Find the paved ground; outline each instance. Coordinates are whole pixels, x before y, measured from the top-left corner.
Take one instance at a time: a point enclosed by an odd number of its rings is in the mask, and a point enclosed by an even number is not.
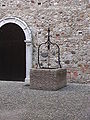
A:
[[[90,120],[90,85],[84,85],[68,84],[67,87],[64,88],[57,91],[52,91],[32,90],[28,87],[30,86],[26,86],[22,83],[10,82],[0,82],[0,120]]]

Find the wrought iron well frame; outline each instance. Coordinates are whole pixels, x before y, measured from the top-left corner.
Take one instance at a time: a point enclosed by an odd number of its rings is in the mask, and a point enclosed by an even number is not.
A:
[[[46,47],[48,47],[48,51],[50,51],[50,47],[51,43],[52,45],[56,45],[58,49],[58,62],[59,68],[62,68],[60,62],[60,49],[58,44],[54,43],[51,42],[50,39],[50,35],[51,37],[50,32],[50,28],[48,28],[48,40],[44,43],[40,44],[38,48],[38,64],[41,69],[55,69],[55,66],[54,68],[50,67],[49,63],[48,62],[48,67],[43,67],[40,63],[40,53],[39,55],[40,51],[40,47],[44,44],[45,44],[49,45]]]

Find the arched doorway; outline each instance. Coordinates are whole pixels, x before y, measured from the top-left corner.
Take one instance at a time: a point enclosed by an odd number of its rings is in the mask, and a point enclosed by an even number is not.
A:
[[[12,38],[9,38],[12,39],[14,36],[17,36],[16,38],[17,40],[16,39],[17,42],[15,43],[19,42],[18,44],[22,42],[21,46],[17,49],[15,48],[18,52],[21,47],[22,45],[23,47],[24,53],[23,51],[24,59],[23,64],[25,65],[24,67],[24,71],[23,78],[24,78],[26,79],[22,80],[22,78],[18,79],[20,78],[17,79],[16,77],[13,77],[14,79],[9,78],[12,80],[13,80],[17,81],[15,80],[22,81],[26,80],[25,81],[26,83],[30,82],[30,68],[32,68],[32,41],[31,30],[24,21],[16,17],[6,17],[8,18],[1,19],[0,22],[0,30],[1,28],[4,32],[2,33],[5,33],[5,30],[6,28],[6,33],[10,27],[11,30],[9,31],[11,31],[16,34],[12,34],[10,33],[9,37],[12,35]],[[4,46],[2,50],[2,47],[1,49],[3,52],[2,53],[11,56],[13,56],[8,53],[3,53],[5,51],[3,51],[5,48],[9,50],[7,50],[7,52],[11,50],[8,49],[9,44],[10,42],[11,41],[14,43],[14,39],[13,41],[11,40],[9,41],[9,42],[5,43],[8,44]],[[10,62],[8,63],[12,63],[13,60],[13,65],[15,61],[18,61],[16,60],[14,61],[13,59],[11,62],[11,59],[15,58],[14,57],[14,55],[13,58],[10,59]],[[14,54],[18,54],[20,53],[22,55],[19,51],[18,53],[14,50],[16,53]],[[4,64],[7,64],[6,63],[9,59],[6,61],[4,61]],[[3,35],[1,35],[2,38],[2,36],[5,37],[5,34]],[[14,46],[11,51],[13,51],[13,50],[15,46]],[[3,60],[4,58],[6,56],[3,56]],[[8,69],[6,70],[9,72]],[[6,39],[8,37],[7,35]],[[18,45],[16,46],[17,48],[18,46]],[[15,29],[12,28],[14,27]],[[19,37],[22,36],[21,38]],[[20,57],[19,54],[18,56]],[[0,58],[1,60],[1,55]],[[26,60],[25,58],[26,55]],[[17,37],[19,38],[17,39]],[[23,43],[22,41],[23,39]],[[3,42],[2,44],[4,44]],[[5,65],[4,66],[5,69]],[[8,68],[8,66],[6,67]],[[0,78],[1,80],[1,76]],[[8,78],[7,80],[9,80]],[[19,30],[16,30],[17,29]],[[15,33],[16,32],[18,33]],[[4,78],[3,79],[4,81]]]
[[[23,31],[19,26],[14,23],[8,23],[4,25],[0,28],[0,80],[8,80],[23,81],[25,80],[26,70],[26,46],[24,40],[26,39],[25,36],[24,32]]]

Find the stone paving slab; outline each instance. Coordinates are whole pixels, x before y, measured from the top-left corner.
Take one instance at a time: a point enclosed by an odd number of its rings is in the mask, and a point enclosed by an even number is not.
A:
[[[78,85],[80,84],[75,84],[71,83],[67,84],[67,87],[65,87],[57,91],[52,91],[34,90],[30,89],[30,86],[25,86],[25,83],[11,82],[0,82],[0,120],[90,120],[90,84],[86,85],[87,84]]]

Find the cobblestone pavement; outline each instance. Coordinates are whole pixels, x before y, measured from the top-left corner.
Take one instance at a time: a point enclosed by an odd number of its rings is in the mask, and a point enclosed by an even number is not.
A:
[[[68,86],[57,91],[49,91],[35,90],[31,90],[28,85],[27,87],[24,83],[10,82],[0,82],[0,120],[90,120],[90,84],[88,85],[82,85],[69,83]]]

